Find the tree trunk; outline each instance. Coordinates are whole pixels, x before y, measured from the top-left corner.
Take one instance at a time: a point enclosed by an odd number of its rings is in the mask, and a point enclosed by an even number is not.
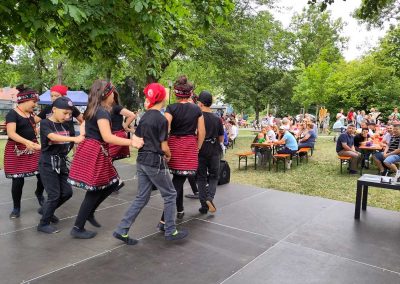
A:
[[[57,66],[57,84],[62,85],[63,83],[63,61],[60,61]]]

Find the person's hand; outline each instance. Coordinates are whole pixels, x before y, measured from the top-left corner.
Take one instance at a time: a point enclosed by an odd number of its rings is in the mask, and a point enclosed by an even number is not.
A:
[[[36,149],[34,148],[38,148],[40,151],[40,145],[31,141],[27,141],[26,140],[25,145],[28,151],[32,151]]]
[[[41,145],[37,143],[33,143],[33,150],[38,151],[42,150],[41,149]]]
[[[385,158],[386,158],[390,155],[388,153],[384,153],[383,156]]]
[[[78,144],[82,142],[85,138],[83,135],[81,135],[74,137],[75,139],[74,138],[74,143]]]
[[[165,154],[164,158],[167,163],[170,161],[171,157],[172,156],[166,156]]]
[[[144,142],[143,138],[140,138],[134,135],[131,140],[131,145],[136,148],[139,149],[143,147],[144,143]]]

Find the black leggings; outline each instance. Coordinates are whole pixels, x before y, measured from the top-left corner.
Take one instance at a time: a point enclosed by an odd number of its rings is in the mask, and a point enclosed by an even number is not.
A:
[[[95,212],[98,207],[115,189],[119,184],[115,184],[111,186],[101,190],[91,191],[87,191],[83,200],[77,217],[74,226],[79,229],[83,229],[88,218],[94,215]]]
[[[193,194],[197,194],[198,192],[196,177],[197,176],[188,176],[188,180],[190,185],[193,192]]]
[[[21,208],[21,202],[22,192],[24,184],[24,178],[22,177],[20,178],[12,178],[12,184],[11,191],[13,200],[14,208]],[[40,174],[36,175],[37,179],[37,187],[35,191],[35,195],[38,197],[44,196],[43,195],[44,188],[40,178]]]
[[[177,212],[182,212],[184,211],[183,202],[183,186],[186,180],[187,176],[173,175],[172,182],[174,186],[177,193],[176,202]],[[162,221],[164,221],[164,211],[161,218]]]

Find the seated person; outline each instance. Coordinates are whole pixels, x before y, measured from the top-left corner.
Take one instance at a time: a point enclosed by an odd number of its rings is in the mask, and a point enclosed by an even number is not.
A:
[[[269,158],[270,153],[271,155],[271,150],[270,148],[266,148],[254,147],[254,151],[256,152],[258,160],[258,164],[260,165],[265,163],[266,159]],[[267,128],[265,127],[263,127],[260,133],[257,134],[253,141],[253,143],[268,143],[269,141],[269,139],[267,135]]]
[[[266,128],[267,131],[266,134],[270,142],[274,142],[277,141],[276,134],[274,131],[272,126],[271,125],[267,125]]]
[[[395,164],[400,162],[400,125],[393,125],[393,133],[391,137],[390,142],[385,148],[384,152],[379,152],[374,154],[373,157],[376,165],[379,169],[381,175],[386,175],[389,169],[392,172],[397,172],[397,168]]]
[[[299,140],[299,144],[298,147],[299,149],[304,148],[314,148],[315,143],[316,141],[316,137],[313,123],[309,123],[308,125],[307,123],[306,129],[305,136]]]
[[[359,147],[366,144],[366,142],[371,141],[372,141],[371,137],[369,134],[369,129],[367,128],[363,128],[361,132],[354,137],[354,145],[356,150],[361,153],[361,149],[360,151]],[[369,159],[371,154],[372,153],[368,152],[363,155],[362,163],[361,161],[363,167],[368,168],[369,168]]]
[[[383,136],[383,138],[380,144],[381,144],[381,146],[385,147],[385,146],[390,144],[390,140],[392,135],[393,135],[393,125],[388,125],[386,128],[386,132]]]
[[[237,128],[236,124],[234,120],[229,120],[229,124],[231,125],[229,133],[229,139],[230,141],[234,141],[238,135],[238,126]]]
[[[368,123],[369,134],[372,138],[375,134],[376,124],[374,123]]]
[[[297,140],[299,140],[305,137],[305,136],[307,132],[307,126],[306,128],[307,124],[304,122],[298,124],[298,131],[295,137],[296,137]]]
[[[294,136],[283,126],[282,125],[279,129],[282,138],[278,141],[277,140],[276,144],[284,146],[279,150],[276,152],[279,154],[288,154],[292,155],[296,153],[298,151],[298,147],[297,142]],[[291,163],[291,159],[287,161],[286,167],[290,170]]]
[[[351,157],[350,164],[350,168],[349,173],[352,174],[357,174],[357,168],[358,162],[361,158],[361,154],[357,151],[356,150],[354,146],[354,137],[355,127],[352,123],[347,126],[346,132],[341,134],[337,140],[336,147],[336,151],[339,156],[347,156]]]

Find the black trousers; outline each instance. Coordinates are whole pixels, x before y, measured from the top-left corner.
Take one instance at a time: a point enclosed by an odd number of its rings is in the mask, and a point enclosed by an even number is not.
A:
[[[188,176],[188,180],[192,190],[193,194],[194,194],[198,193],[197,182],[196,183],[197,177],[198,176]]]
[[[83,229],[85,225],[86,221],[89,217],[94,215],[95,212],[98,207],[115,189],[118,185],[118,183],[101,190],[91,191],[87,191],[83,200],[77,217],[74,226],[79,229]]]
[[[203,208],[208,208],[206,201],[209,200],[213,200],[215,195],[219,177],[220,159],[221,161],[220,154],[213,155],[209,155],[205,156],[199,155],[199,162],[197,174],[197,182],[198,186],[200,203]],[[206,186],[208,182],[208,191]]]
[[[173,175],[172,182],[177,193],[176,202],[177,212],[181,212],[184,211],[183,200],[183,187],[185,182],[188,177],[188,176]],[[164,211],[161,218],[161,221],[164,221]]]
[[[21,208],[21,202],[22,192],[24,184],[24,178],[22,177],[20,178],[12,178],[12,186],[11,190],[13,201],[14,208]],[[37,176],[37,187],[35,191],[35,195],[39,197],[44,195],[43,194],[44,189],[39,173]]]
[[[49,161],[39,161],[39,169],[41,176],[42,182],[47,193],[47,199],[43,206],[43,214],[39,224],[46,225],[50,224],[50,219],[54,214],[55,210],[72,197],[72,190],[71,186],[67,181],[69,172],[67,167],[65,161],[63,161],[60,167],[60,173],[57,173],[52,167]]]

